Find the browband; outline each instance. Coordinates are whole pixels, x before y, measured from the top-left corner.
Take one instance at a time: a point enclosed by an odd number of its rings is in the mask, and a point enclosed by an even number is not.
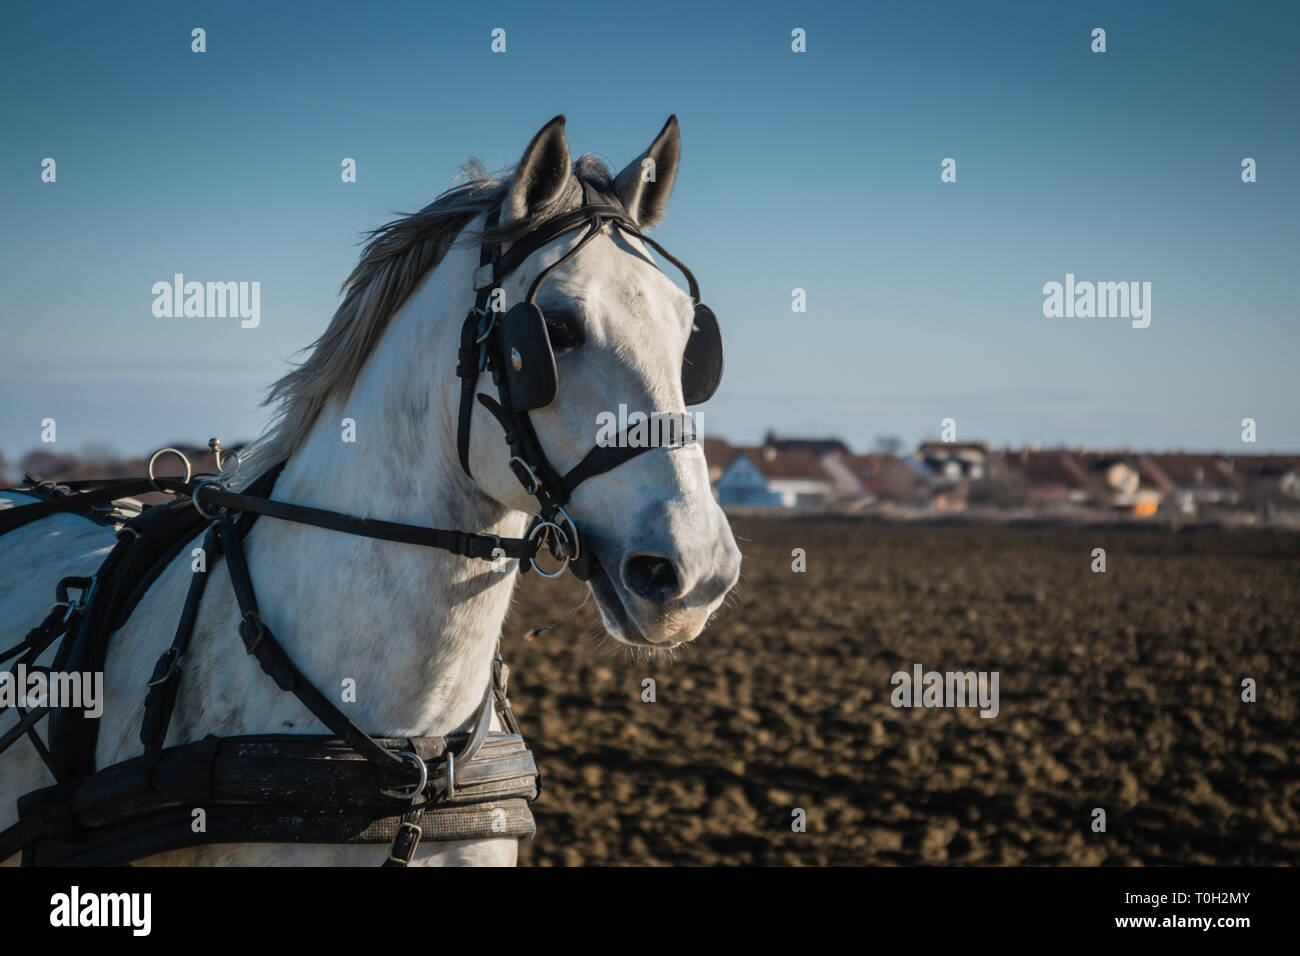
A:
[[[636,224],[621,208],[608,204],[593,204],[584,206],[549,221],[517,241],[510,249],[495,260],[484,264],[474,273],[474,287],[477,292],[494,287],[519,268],[528,257],[559,236],[580,227],[593,220],[617,221],[636,230]]]

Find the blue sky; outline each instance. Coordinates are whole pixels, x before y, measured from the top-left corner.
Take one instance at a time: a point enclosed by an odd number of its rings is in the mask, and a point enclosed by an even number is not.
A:
[[[321,3],[301,7],[237,2],[9,5],[0,17],[0,200],[5,211],[0,262],[0,450],[13,459],[38,443],[41,418],[56,418],[60,448],[104,441],[134,455],[173,441],[249,438],[261,428],[263,389],[328,322],[363,230],[432,200],[472,154],[496,168],[514,163],[531,135],[554,114],[566,113],[571,150],[598,152],[619,168],[644,148],[671,112],[680,117],[685,155],[669,215],[657,236],[695,271],[723,325],[729,365],[721,392],[705,409],[705,433],[754,442],[765,432],[836,434],[865,449],[882,433],[920,441],[953,416],[960,439],[1240,451],[1300,450],[1295,291],[1300,185],[1297,181],[1300,8],[1291,3],[941,4],[531,4]],[[194,279],[261,281],[263,319],[255,330],[228,319],[154,318],[151,285],[179,271]],[[1152,282],[1152,325],[1139,331],[1122,319],[1045,319],[1042,286],[1069,273],[1086,280]],[[1242,448],[1240,419],[1256,418],[1260,444]],[[342,157],[358,159],[358,183],[340,182]],[[507,29],[507,54],[489,52],[492,28]],[[958,182],[940,183],[942,158],[957,159]],[[1240,161],[1256,158],[1259,182],[1241,183]],[[190,52],[192,27],[206,28],[208,52]],[[1107,53],[1089,51],[1092,28],[1107,29]],[[792,28],[807,30],[808,53],[790,52]],[[791,312],[791,289],[807,290],[808,312]],[[45,156],[57,159],[57,183],[39,180]]]

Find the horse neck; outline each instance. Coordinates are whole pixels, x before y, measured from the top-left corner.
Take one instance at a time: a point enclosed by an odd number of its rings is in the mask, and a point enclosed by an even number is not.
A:
[[[357,678],[356,720],[378,734],[450,733],[471,718],[489,680],[491,660],[512,593],[516,573],[437,550],[294,526],[264,518],[252,534],[267,530],[279,538],[277,561],[292,561],[293,611],[276,628],[285,630],[284,644],[306,673]],[[347,397],[327,404],[300,450],[290,458],[274,490],[274,498],[355,515],[440,528],[519,536],[527,518],[486,498],[461,471],[456,450],[454,370],[463,305],[455,279],[468,289],[470,261],[454,249],[398,310]],[[345,440],[345,418],[355,423],[355,442]]]

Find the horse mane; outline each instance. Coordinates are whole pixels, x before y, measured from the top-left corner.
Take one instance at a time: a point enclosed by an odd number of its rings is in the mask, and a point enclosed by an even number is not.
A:
[[[261,405],[274,407],[270,426],[246,456],[258,462],[249,477],[299,451],[324,406],[332,397],[350,390],[392,317],[427,272],[436,267],[455,243],[512,242],[550,218],[578,206],[581,201],[581,179],[602,195],[613,194],[613,178],[607,166],[594,156],[584,155],[574,162],[568,188],[551,203],[529,211],[528,217],[488,231],[468,233],[465,228],[476,216],[501,203],[510,185],[513,169],[493,177],[478,160],[470,160],[461,171],[462,182],[449,188],[418,212],[402,215],[362,235],[366,242],[360,259],[339,290],[344,298],[324,332],[308,348],[312,354],[271,385]]]

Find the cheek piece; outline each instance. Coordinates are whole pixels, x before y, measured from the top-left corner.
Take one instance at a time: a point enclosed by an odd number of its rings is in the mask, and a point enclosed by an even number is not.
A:
[[[562,476],[550,464],[527,413],[550,405],[558,392],[558,375],[544,315],[534,300],[547,277],[600,233],[604,226],[640,238],[685,275],[694,305],[693,327],[683,357],[682,388],[687,406],[705,402],[716,392],[724,369],[720,329],[713,311],[701,302],[698,283],[688,268],[642,231],[620,206],[599,199],[584,181],[582,207],[544,223],[502,253],[499,245],[484,243],[473,282],[478,296],[463,325],[456,373],[461,380],[457,441],[459,461],[469,475],[469,439],[474,397],[501,423],[510,454],[509,465],[527,493],[536,497],[539,507],[528,528],[526,541],[539,536],[562,566],[555,573],[546,573],[531,559],[523,567],[554,578],[570,565],[579,580],[588,580],[594,568],[594,557],[581,546],[578,530],[564,508],[581,482],[611,470],[656,446],[645,444],[629,446],[624,431],[613,443],[595,446],[574,468]],[[487,308],[493,292],[533,254],[558,237],[586,226],[586,232],[571,250],[536,276],[524,301],[513,306],[503,317]],[[482,372],[491,372],[498,398],[475,392]],[[489,232],[499,223],[499,208],[488,215],[486,226]]]

